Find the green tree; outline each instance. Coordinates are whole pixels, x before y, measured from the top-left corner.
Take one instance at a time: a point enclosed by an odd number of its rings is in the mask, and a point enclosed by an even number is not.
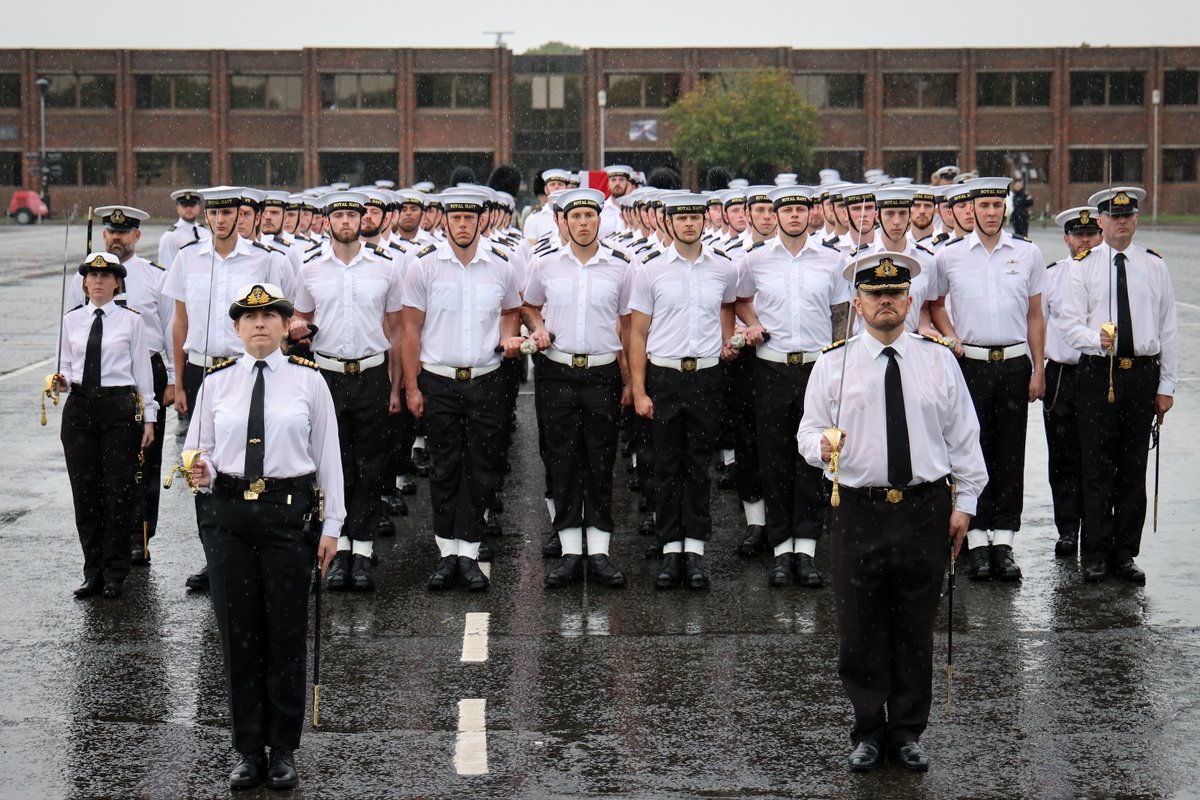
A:
[[[558,41],[551,41],[527,50],[523,55],[580,55],[583,51],[580,47]]]
[[[789,73],[782,70],[758,70],[719,75],[703,82],[664,112],[663,120],[675,130],[671,143],[675,154],[698,165],[723,165],[738,175],[754,175],[787,168],[797,172],[807,166],[820,137],[816,109],[807,103],[795,86]]]

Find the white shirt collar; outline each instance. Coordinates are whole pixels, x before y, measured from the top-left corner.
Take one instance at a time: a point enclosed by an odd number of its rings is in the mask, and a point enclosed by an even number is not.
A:
[[[861,335],[868,352],[873,359],[877,358],[881,355],[884,348],[888,346],[880,341],[867,330]],[[904,358],[910,337],[905,333],[901,333],[897,340],[890,345],[902,359]]]
[[[271,370],[275,371],[289,359],[285,356],[281,350],[276,349],[263,359]],[[252,372],[258,359],[244,351],[237,364],[246,370]]]

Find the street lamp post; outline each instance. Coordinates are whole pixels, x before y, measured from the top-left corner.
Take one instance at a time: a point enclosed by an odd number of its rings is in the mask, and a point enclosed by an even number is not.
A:
[[[599,108],[599,142],[600,162],[599,167],[604,168],[606,161],[605,151],[606,137],[606,116],[607,94],[605,90],[602,89],[597,92],[597,101]]]
[[[39,184],[43,201],[49,209],[49,199],[47,183],[48,177],[48,168],[46,162],[46,133],[45,110],[46,104],[45,97],[47,89],[50,84],[50,80],[44,76],[39,76],[35,83],[39,90],[40,113],[39,175]]]
[[[1153,125],[1152,158],[1153,163],[1152,172],[1152,223],[1157,224],[1159,203],[1160,162],[1159,141],[1159,113],[1161,101],[1161,93],[1158,88],[1152,91]]]

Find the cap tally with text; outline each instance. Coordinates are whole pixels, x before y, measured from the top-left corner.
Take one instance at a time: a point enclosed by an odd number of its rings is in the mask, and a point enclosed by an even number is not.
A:
[[[811,207],[813,200],[813,190],[809,187],[797,185],[775,187],[769,194],[773,208],[777,210],[785,206],[802,205],[806,207]]]
[[[219,186],[204,189],[200,192],[208,209],[237,208],[242,204],[242,187]]]
[[[663,197],[663,205],[666,215],[689,214],[704,214],[706,210],[706,198],[702,195],[684,192]]]
[[[244,205],[252,208],[258,211],[262,209],[266,197],[266,193],[258,189],[247,187],[242,187],[240,197],[240,205]]]
[[[1100,214],[1107,214],[1111,216],[1126,216],[1138,213],[1138,203],[1146,198],[1146,192],[1142,188],[1130,186],[1118,186],[1103,190],[1092,195],[1088,201],[1090,205],[1096,206]]]
[[[293,304],[285,297],[281,288],[274,284],[268,283],[257,283],[241,287],[237,293],[236,298],[229,308],[229,316],[236,321],[244,313],[251,311],[272,310],[277,311],[285,318],[292,316],[294,309]]]
[[[95,208],[94,212],[101,220],[106,229],[113,231],[131,231],[139,228],[141,221],[148,219],[149,213],[128,206],[112,205]]]
[[[1100,233],[1097,219],[1099,212],[1095,206],[1082,206],[1065,210],[1054,217],[1056,224],[1062,226],[1065,234],[1080,233]]]
[[[574,209],[585,208],[593,210],[600,214],[604,201],[604,196],[602,192],[592,189],[581,188],[565,191],[555,199],[560,207],[565,215]]]
[[[909,184],[908,187],[912,192],[912,201],[915,203],[919,202],[936,203],[939,199],[935,194],[935,189],[927,185],[919,184]]]
[[[360,192],[364,198],[364,206],[378,208],[386,212],[392,204],[390,194],[379,188],[371,188]]]
[[[969,190],[971,199],[982,197],[1003,198],[1008,196],[1010,186],[1012,182],[1012,178],[1000,177],[980,177],[967,180],[964,184]]]
[[[907,209],[912,207],[914,194],[910,186],[898,185],[892,185],[875,190],[875,199],[877,207],[881,210],[887,208],[900,208]]]
[[[948,205],[952,207],[957,203],[964,202],[970,199],[971,195],[971,190],[969,186],[965,184],[957,184],[943,187],[942,195]]]
[[[920,264],[916,259],[898,252],[883,251],[864,255],[851,260],[843,271],[843,277],[852,282],[855,288],[867,291],[887,291],[908,289],[912,278],[919,274],[921,270]]]
[[[364,214],[367,203],[367,197],[362,193],[346,191],[335,191],[324,195],[319,199],[318,205],[327,217],[338,210],[353,211]]]
[[[572,181],[574,177],[570,172],[564,169],[556,168],[544,170],[541,174],[542,179],[547,182],[554,181],[565,183]]]
[[[605,167],[605,171],[609,178],[618,177],[622,177],[628,179],[632,177],[633,171],[632,167],[625,165],[618,164]]]
[[[415,205],[423,209],[428,203],[429,199],[426,193],[420,191],[414,188],[399,189],[394,193],[398,196],[400,205],[410,204]]]
[[[777,187],[770,185],[753,185],[746,188],[744,194],[747,206],[750,206],[761,203],[771,203],[770,192]]]
[[[466,191],[459,189],[445,191],[440,197],[440,201],[446,214],[457,213],[468,213],[481,214],[485,209],[485,197],[477,192]]]
[[[78,267],[78,274],[86,276],[88,272],[110,273],[121,279],[126,277],[127,271],[116,256],[107,252],[91,252]]]
[[[871,184],[852,184],[843,188],[841,192],[842,201],[848,206],[862,203],[874,202],[876,188]]]
[[[290,204],[290,195],[287,191],[279,190],[268,190],[263,192],[264,197],[262,204],[264,208],[271,207],[277,207],[287,209]]]
[[[734,188],[732,187],[720,192],[722,200],[723,206],[727,208],[733,205],[745,204],[747,197],[746,192],[747,186]]]
[[[173,191],[169,196],[179,205],[189,206],[198,205],[202,200],[202,196],[199,190],[188,188]]]

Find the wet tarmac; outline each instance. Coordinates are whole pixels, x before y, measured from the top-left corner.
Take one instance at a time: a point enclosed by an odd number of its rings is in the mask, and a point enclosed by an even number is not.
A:
[[[734,552],[744,524],[735,494],[715,492],[710,592],[658,592],[652,587],[656,563],[643,560],[636,505],[619,464],[614,559],[630,577],[624,589],[583,586],[545,590],[539,546],[547,527],[530,396],[523,392],[501,538],[493,540],[492,590],[485,595],[427,593],[424,583],[435,562],[424,480],[394,538],[379,541],[378,592],[325,596],[320,730],[307,732],[297,759],[303,782],[294,797],[559,798],[598,796],[653,798],[1174,798],[1200,795],[1200,491],[1190,472],[1198,467],[1200,279],[1189,265],[1200,234],[1142,231],[1138,240],[1163,252],[1173,268],[1183,344],[1183,382],[1164,431],[1159,533],[1146,531],[1140,561],[1149,585],[1081,584],[1075,564],[1055,559],[1040,408],[1030,414],[1024,525],[1016,544],[1025,579],[1020,585],[958,583],[954,608],[954,713],[945,706],[946,608],[936,630],[933,716],[923,739],[935,763],[925,776],[890,767],[861,776],[845,770],[850,710],[835,672],[836,643],[831,589],[767,589],[768,556],[746,561]],[[203,563],[189,495],[178,486],[163,494],[162,520],[150,567],[135,569],[120,600],[73,600],[81,563],[57,429],[59,410],[50,409],[50,426],[38,427],[37,389],[52,366],[63,230],[0,228],[0,426],[5,432],[0,467],[0,549],[0,798],[204,798],[225,796],[232,764],[218,645],[207,595],[187,595],[182,580]],[[1061,237],[1052,231],[1034,231],[1049,259],[1062,255]],[[165,462],[178,453],[171,414]]]

